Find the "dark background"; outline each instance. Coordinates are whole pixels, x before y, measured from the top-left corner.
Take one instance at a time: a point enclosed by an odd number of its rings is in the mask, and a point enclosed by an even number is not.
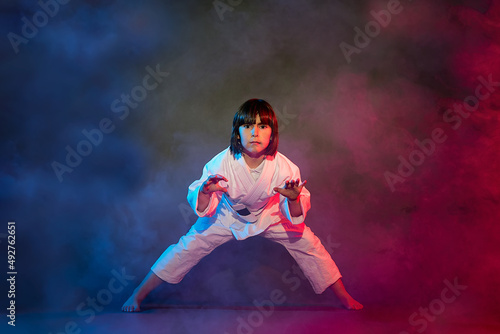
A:
[[[178,240],[195,220],[186,203],[187,185],[200,177],[203,164],[229,145],[232,116],[242,102],[255,97],[266,99],[277,110],[280,123],[280,150],[299,166],[312,194],[312,208],[306,222],[323,241],[343,273],[347,289],[367,307],[392,306],[415,310],[440,296],[446,280],[468,286],[446,312],[458,315],[494,315],[498,313],[500,263],[498,242],[499,202],[500,86],[478,105],[468,118],[445,122],[448,109],[474,95],[481,77],[500,82],[500,1],[401,1],[402,11],[347,62],[339,45],[343,42],[354,45],[355,27],[364,28],[373,18],[370,12],[386,9],[388,1],[242,1],[220,16],[211,1],[85,1],[60,5],[56,14],[15,52],[7,33],[21,34],[24,16],[31,22],[41,6],[31,1],[3,1],[0,7],[3,36],[1,44],[1,164],[0,175],[2,255],[7,245],[7,221],[16,221],[17,311],[74,312],[81,303],[108,287],[114,269],[135,276],[125,288],[114,295],[105,310],[118,309],[166,247]],[[295,292],[283,277],[295,264],[283,248],[259,237],[242,242],[229,242],[207,257],[178,286],[160,288],[145,301],[150,304],[250,306],[253,300],[269,299],[272,289],[284,291],[287,305],[339,305],[330,291],[318,297],[304,280]],[[400,156],[405,159],[439,127],[447,137],[410,175],[391,188],[383,174],[388,171],[397,175]],[[57,178],[53,163],[66,164],[67,145],[73,149],[105,118],[111,119],[114,127],[74,169]],[[142,83],[148,67],[170,73],[127,114],[113,112],[110,104]],[[2,291],[2,311],[8,305]]]

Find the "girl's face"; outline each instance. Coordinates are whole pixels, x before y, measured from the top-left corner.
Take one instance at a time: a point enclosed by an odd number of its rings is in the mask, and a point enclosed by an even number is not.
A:
[[[272,128],[268,125],[261,123],[260,117],[257,113],[255,124],[244,124],[239,127],[239,135],[243,148],[243,152],[249,156],[253,158],[257,158],[263,155],[265,150],[269,144],[272,133]]]

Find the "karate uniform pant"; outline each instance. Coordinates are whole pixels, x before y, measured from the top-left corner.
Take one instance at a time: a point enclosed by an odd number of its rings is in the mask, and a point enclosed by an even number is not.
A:
[[[318,238],[314,234],[304,223],[295,225],[287,222],[273,224],[259,235],[284,246],[297,263],[317,294],[324,292],[327,288],[338,280],[341,276],[337,266]],[[209,222],[200,218],[191,228],[185,236],[181,237],[178,243],[170,246],[165,251],[150,269],[162,280],[174,284],[179,283],[190,270],[204,257],[210,253],[217,247],[235,238],[230,229],[218,222]]]

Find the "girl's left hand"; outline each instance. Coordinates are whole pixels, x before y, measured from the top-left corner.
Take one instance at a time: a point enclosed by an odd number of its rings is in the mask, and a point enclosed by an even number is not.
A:
[[[284,188],[281,188],[275,187],[274,190],[275,191],[286,197],[291,201],[295,201],[298,197],[300,194],[302,189],[308,181],[304,180],[301,184],[299,179],[297,179],[295,180],[286,181]]]

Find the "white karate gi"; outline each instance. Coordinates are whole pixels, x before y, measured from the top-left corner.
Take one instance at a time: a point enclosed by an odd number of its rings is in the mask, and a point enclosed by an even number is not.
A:
[[[296,218],[290,215],[287,198],[272,190],[276,187],[284,187],[286,181],[300,179],[300,169],[283,155],[278,152],[275,157],[268,156],[257,169],[261,169],[260,176],[255,180],[242,155],[233,156],[228,148],[220,153],[204,166],[202,177],[190,185],[187,198],[190,205],[199,217],[188,233],[180,239],[178,243],[167,248],[151,269],[160,279],[173,284],[180,282],[190,269],[218,246],[230,240],[242,240],[252,236],[259,235],[283,245],[297,262],[317,294],[321,293],[341,277],[339,270],[319,240],[303,222],[310,207],[310,193],[304,186],[299,197],[302,215]],[[228,181],[219,181],[220,185],[227,188],[228,193],[212,192],[208,207],[202,212],[197,211],[199,189],[208,177],[216,174],[224,176]]]

